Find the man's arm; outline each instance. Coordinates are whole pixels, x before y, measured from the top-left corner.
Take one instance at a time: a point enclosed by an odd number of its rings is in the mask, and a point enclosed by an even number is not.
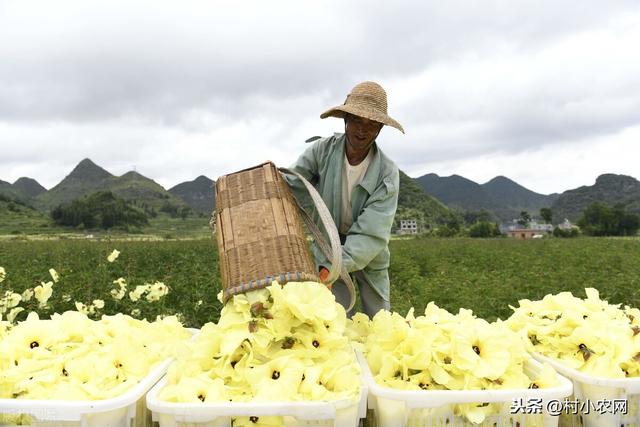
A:
[[[300,174],[315,187],[318,181],[320,172],[321,159],[326,150],[321,145],[327,138],[323,138],[316,141],[302,153],[299,157],[290,167],[290,169]],[[299,178],[287,173],[284,177],[297,201],[301,206],[309,215],[313,215],[315,208],[314,204],[306,188]],[[318,266],[329,265],[329,261],[316,244],[314,246],[314,257]]]
[[[398,203],[399,177],[397,170],[395,175],[387,178],[382,182],[371,196],[361,213],[351,227],[343,247],[343,264],[348,272],[361,270],[369,264],[388,244],[390,237],[390,233]]]

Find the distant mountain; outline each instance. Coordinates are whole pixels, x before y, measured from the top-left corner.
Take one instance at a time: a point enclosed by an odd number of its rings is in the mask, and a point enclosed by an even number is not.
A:
[[[471,210],[476,211],[482,209],[491,211],[497,204],[484,188],[475,182],[458,175],[452,175],[448,177],[441,177],[436,174],[432,173],[415,179],[424,191],[436,198],[447,206],[463,210]]]
[[[549,195],[536,193],[503,176],[498,176],[482,185],[482,186],[489,196],[497,203],[493,210],[499,218],[506,220],[519,217],[520,211],[527,211],[533,216],[537,216],[541,208],[546,207],[550,207],[555,200],[560,196],[556,193]]]
[[[458,175],[454,175],[447,177],[441,177],[436,174],[431,173],[415,179],[426,192],[432,195],[449,207],[465,211],[476,211],[485,210],[493,214],[498,219],[507,221],[518,217],[521,211],[525,210],[535,217],[542,207],[549,207],[559,195],[555,194],[547,196],[532,191],[503,176],[498,176],[482,185]]]
[[[398,200],[398,208],[396,218],[397,223],[402,219],[417,219],[420,228],[445,222],[444,221],[452,215],[448,208],[439,201],[423,191],[419,184],[413,179],[400,170],[400,184]]]
[[[18,195],[12,185],[8,182],[1,180],[0,181],[0,195],[3,195],[12,199],[14,199],[18,198]]]
[[[208,215],[212,213],[215,207],[215,181],[203,175],[199,175],[195,180],[181,183],[167,190],[172,194],[180,198],[194,210]]]
[[[57,206],[98,191],[110,191],[117,196],[146,208],[160,209],[167,204],[177,207],[188,207],[182,200],[166,191],[163,187],[152,180],[134,171],[128,172],[121,176],[115,176],[94,163],[89,159],[84,159],[57,185],[50,190],[36,197],[36,206],[43,210],[49,210]]]
[[[156,209],[162,208],[167,202],[176,206],[187,206],[181,199],[173,195],[166,190],[161,185],[150,179],[134,171],[130,171],[119,177],[112,177],[105,180],[102,189],[111,191],[116,195],[128,201],[134,201],[141,205],[143,204]]]
[[[603,202],[610,205],[621,204],[625,206],[628,211],[635,213],[640,214],[640,181],[630,176],[611,174],[603,174],[598,177],[594,185],[590,186],[583,186],[576,189],[566,191],[557,198],[551,207],[554,217],[560,219],[566,218],[572,221],[576,221],[581,215],[585,208],[594,202]]]
[[[34,179],[26,177],[21,177],[13,183],[13,187],[18,193],[27,197],[31,199],[36,197],[41,194],[48,190],[40,184]]]
[[[45,210],[49,210],[63,203],[69,202],[77,198],[98,190],[103,189],[104,182],[113,175],[91,161],[90,159],[86,158],[79,163],[61,182],[48,191],[39,195],[36,199],[36,206],[40,209]]]

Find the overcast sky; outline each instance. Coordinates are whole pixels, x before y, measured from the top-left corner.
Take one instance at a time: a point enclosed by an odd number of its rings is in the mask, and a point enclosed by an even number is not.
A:
[[[134,169],[168,188],[203,174],[212,178],[269,160],[286,167],[308,146],[303,142],[311,136],[343,131],[342,120],[318,118],[321,112],[342,102],[352,87],[361,80],[377,80],[388,92],[389,114],[404,126],[406,135],[385,126],[378,139],[379,146],[410,176],[458,174],[480,183],[502,174],[534,191],[547,194],[594,183],[601,173],[620,173],[640,178],[640,1],[575,0],[433,1],[171,1],[0,1],[0,179],[11,182],[25,175],[36,179],[48,189],[57,184],[86,156],[117,176]]]

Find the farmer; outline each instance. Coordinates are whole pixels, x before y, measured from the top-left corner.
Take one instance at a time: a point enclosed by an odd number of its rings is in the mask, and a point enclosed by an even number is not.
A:
[[[312,138],[306,142],[316,141],[306,149],[291,167],[312,183],[321,195],[331,214],[340,234],[343,265],[357,284],[363,312],[371,317],[381,309],[390,310],[390,285],[388,273],[390,255],[388,247],[390,233],[398,202],[399,180],[399,169],[381,150],[375,141],[384,125],[392,126],[404,133],[403,126],[387,115],[387,96],[383,88],[377,83],[366,81],[355,86],[342,104],[321,113],[320,118],[336,117],[344,120],[345,131],[326,138]],[[347,308],[349,303],[349,293],[343,281],[339,280],[332,285],[332,291],[338,302]],[[315,245],[313,249],[321,281],[327,278],[330,266],[327,259]],[[304,197],[301,183],[294,178],[287,178],[299,201]],[[320,226],[315,214],[316,223]]]

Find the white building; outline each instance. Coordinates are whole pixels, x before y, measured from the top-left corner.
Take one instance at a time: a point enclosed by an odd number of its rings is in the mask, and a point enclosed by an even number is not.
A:
[[[553,224],[539,223],[534,219],[530,221],[527,227],[521,226],[516,218],[509,223],[505,225],[501,225],[500,228],[502,232],[506,232],[523,229],[536,231],[539,232],[546,232],[551,233],[553,230]]]
[[[408,219],[410,220],[400,220],[400,228],[398,231],[399,234],[417,234],[418,232],[417,224],[417,220],[413,219]]]
[[[563,230],[570,230],[575,227],[574,226],[569,220],[565,218],[563,222],[559,224],[558,225],[559,228]]]

